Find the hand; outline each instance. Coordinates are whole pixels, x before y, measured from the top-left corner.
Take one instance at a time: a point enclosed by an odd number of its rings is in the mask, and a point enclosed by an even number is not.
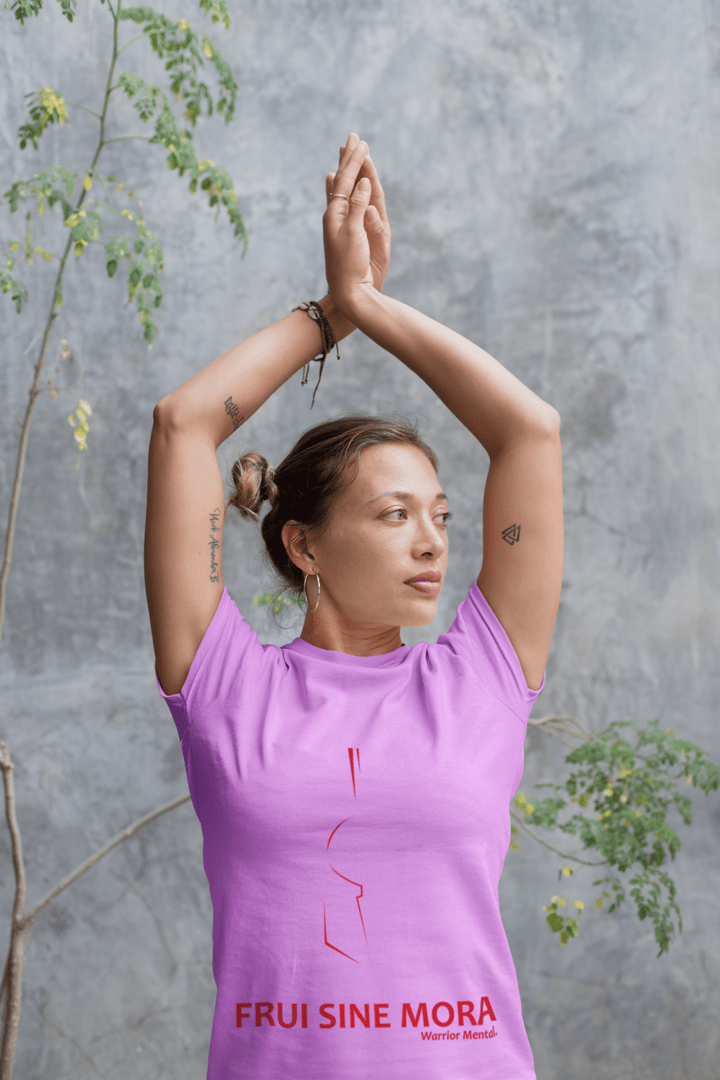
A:
[[[370,253],[370,261],[374,288],[381,292],[388,267],[391,249],[391,230],[386,211],[384,192],[374,164],[368,151],[358,174],[357,180],[367,177],[372,185],[368,209],[371,205],[377,213],[371,211],[365,215],[364,222],[368,238]],[[330,204],[330,195],[334,190],[336,173],[328,173],[326,179],[326,195]],[[342,145],[340,149],[340,159],[341,163],[347,145]]]
[[[340,166],[338,172],[326,175],[326,193],[329,203],[323,219],[323,229],[329,294],[338,309],[349,313],[354,299],[368,289],[381,291],[389,263],[391,244],[391,231],[386,211],[384,193],[366,143],[360,141],[356,133],[351,133],[345,146],[340,148]],[[328,199],[331,192],[348,195],[350,199]]]

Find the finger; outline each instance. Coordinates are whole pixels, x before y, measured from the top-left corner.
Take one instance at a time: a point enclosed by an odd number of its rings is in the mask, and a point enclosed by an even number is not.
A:
[[[326,197],[329,204],[330,200],[330,196],[333,191],[333,184],[336,173],[327,173],[326,176]]]
[[[342,157],[347,154],[347,158],[349,159],[350,153],[358,141],[359,143],[359,138],[356,133],[351,133],[348,137],[348,142],[341,147],[340,165],[342,165]]]
[[[389,224],[386,209],[384,192],[375,167],[369,152],[365,158],[362,168],[360,172],[360,176],[366,176],[370,179],[372,187],[372,191],[370,199],[370,203],[375,206],[384,224]]]
[[[348,137],[348,143],[347,143],[340,147],[339,161],[338,170],[350,159],[353,147],[358,139],[354,134]]]
[[[371,186],[370,181],[366,178],[361,178],[358,182],[353,192],[348,205],[348,218],[351,229],[359,226],[364,228],[364,219],[368,206],[368,202],[371,192]]]
[[[333,193],[343,195],[347,198],[338,200],[340,202],[346,202],[352,194],[361,168],[368,150],[367,144],[360,140],[354,142],[350,136],[339,169],[335,175]],[[336,201],[332,200],[331,205]]]

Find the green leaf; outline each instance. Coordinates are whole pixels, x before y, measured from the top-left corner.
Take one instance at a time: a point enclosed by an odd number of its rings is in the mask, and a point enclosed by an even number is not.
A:
[[[62,125],[68,123],[65,102],[62,94],[57,93],[49,87],[43,87],[38,91],[29,93],[24,96],[29,99],[29,110],[32,123],[21,125],[18,131],[21,149],[24,149],[28,140],[32,141],[35,150],[38,150],[38,141],[48,124],[57,122]]]
[[[227,124],[233,116],[238,89],[230,67],[217,45],[204,33],[199,36],[186,19],[173,19],[145,5],[122,9],[119,13],[119,19],[130,19],[139,24],[145,24],[144,31],[152,47],[160,59],[167,58],[165,69],[172,74],[170,88],[177,97],[185,102],[185,119],[194,126],[205,102],[209,116],[215,110],[224,116]],[[206,59],[210,59],[216,70],[222,94],[214,105],[208,86],[198,78],[198,69],[204,65]],[[119,81],[130,94],[137,93],[136,89],[130,90],[122,77]]]
[[[158,101],[162,93],[159,87],[153,83],[146,83],[141,77],[129,71],[119,76],[118,85],[125,89],[128,98],[138,97],[133,103],[134,108],[143,122],[148,122],[155,114]]]
[[[226,0],[199,0],[200,6],[204,13],[212,15],[212,21],[215,23],[222,21],[226,30],[230,28],[230,18]]]
[[[107,262],[106,267],[108,275],[111,279],[113,277],[116,271],[118,266],[118,262],[114,259]]]
[[[179,128],[166,96],[163,92],[161,96],[162,106],[155,122],[155,132],[149,142],[162,144],[171,151],[166,159],[169,168],[173,169],[177,168],[181,177],[187,170],[191,175],[189,186],[191,191],[195,191],[200,176],[207,173],[202,182],[203,189],[209,194],[209,206],[214,206],[220,201],[225,207],[236,237],[240,235],[244,239],[243,259],[246,253],[248,240],[242,216],[236,205],[237,198],[232,179],[227,171],[210,160],[199,162],[192,141],[192,132]]]
[[[26,287],[21,281],[17,280],[11,272],[14,267],[14,261],[11,257],[9,252],[5,251],[0,257],[2,260],[3,265],[0,269],[0,292],[9,293],[10,297],[14,304],[17,314],[21,313],[23,303],[28,303],[28,292]]]
[[[605,863],[624,873],[634,867],[630,893],[636,903],[639,921],[654,920],[660,952],[667,951],[673,928],[671,912],[678,914],[678,928],[682,932],[681,914],[677,904],[675,884],[661,867],[681,849],[681,839],[666,820],[669,809],[674,805],[688,826],[692,821],[690,800],[673,790],[679,780],[689,780],[707,793],[720,787],[720,770],[700,747],[659,729],[659,720],[655,719],[642,731],[631,721],[615,722],[566,756],[565,762],[576,767],[563,785],[537,784],[537,788],[551,788],[556,795],[545,800],[533,800],[532,824],[580,836],[585,849],[596,849]],[[626,899],[620,878],[610,875],[595,881],[594,886],[608,882],[616,895],[607,912],[612,914]],[[592,816],[577,813],[560,823],[558,813],[566,804],[559,794],[566,793],[581,809],[592,803]],[[637,740],[634,748],[622,734],[624,727],[637,728]],[[666,890],[667,900],[663,903],[662,890]],[[640,752],[652,746],[652,753]]]
[[[42,0],[13,0],[11,10],[22,26],[24,26],[24,19],[33,16],[38,16],[42,6]],[[67,18],[69,22],[73,21],[76,5],[76,0],[58,0],[61,6],[62,14]]]

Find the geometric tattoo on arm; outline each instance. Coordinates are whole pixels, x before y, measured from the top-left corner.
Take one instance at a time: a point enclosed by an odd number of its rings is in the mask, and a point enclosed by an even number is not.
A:
[[[233,429],[236,430],[242,423],[245,419],[245,415],[241,415],[238,406],[232,401],[232,397],[228,397],[224,403],[226,411],[231,418],[233,425]]]
[[[514,525],[509,527],[502,532],[503,539],[507,541],[511,545],[519,541],[521,525]]]
[[[211,535],[209,543],[211,547],[210,581],[215,582],[220,582],[218,567],[215,557],[216,550],[220,545],[220,541],[213,534],[222,532],[218,523],[221,511],[219,507],[210,513],[210,527]]]

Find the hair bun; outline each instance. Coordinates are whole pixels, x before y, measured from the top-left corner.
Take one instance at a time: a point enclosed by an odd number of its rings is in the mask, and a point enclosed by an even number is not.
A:
[[[264,470],[262,489],[262,497],[270,502],[271,508],[275,509],[279,496],[279,490],[274,480],[275,470],[273,466],[268,465]]]
[[[243,518],[259,522],[259,511],[263,501],[268,498],[272,505],[277,496],[277,487],[274,482],[274,471],[264,456],[256,452],[248,452],[241,455],[232,467],[231,473],[234,490],[228,499],[227,506],[234,505]]]

